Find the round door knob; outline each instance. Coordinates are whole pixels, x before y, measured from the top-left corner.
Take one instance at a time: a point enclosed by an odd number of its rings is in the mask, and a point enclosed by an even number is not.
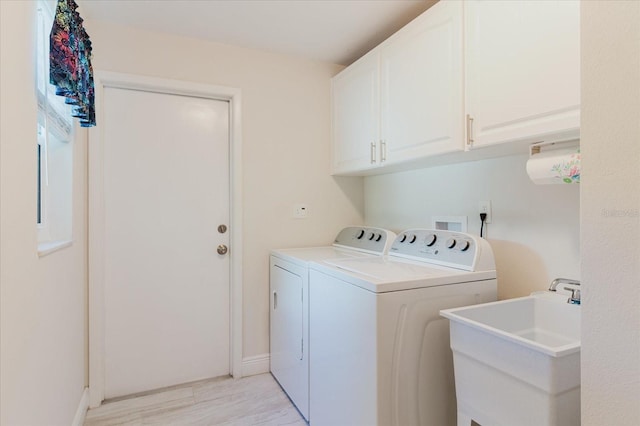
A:
[[[221,255],[223,255],[227,253],[228,251],[228,249],[226,245],[225,245],[222,244],[217,247],[217,253]]]
[[[227,231],[227,226],[223,224],[220,224],[217,229],[219,233],[223,234],[224,233]]]

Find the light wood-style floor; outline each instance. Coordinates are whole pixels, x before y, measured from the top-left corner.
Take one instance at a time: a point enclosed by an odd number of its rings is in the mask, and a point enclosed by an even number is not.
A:
[[[236,380],[230,377],[218,378],[174,387],[156,392],[105,402],[102,406],[88,411],[84,426],[138,425],[159,425],[168,426],[251,425],[274,426],[278,425],[307,426],[305,421],[270,374],[262,374]]]

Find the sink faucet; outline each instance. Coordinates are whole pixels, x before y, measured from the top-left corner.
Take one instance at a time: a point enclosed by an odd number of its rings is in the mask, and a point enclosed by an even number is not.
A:
[[[575,286],[580,286],[580,281],[576,280],[569,279],[563,278],[555,278],[552,282],[549,288],[549,291],[557,292],[557,286],[562,283]],[[568,287],[563,287],[564,291],[565,290],[571,291],[571,296],[568,298],[567,303],[574,304],[581,304],[581,298],[580,289]]]

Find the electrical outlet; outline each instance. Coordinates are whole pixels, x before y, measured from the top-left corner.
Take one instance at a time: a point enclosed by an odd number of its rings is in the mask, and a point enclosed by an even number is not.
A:
[[[306,204],[295,204],[293,207],[293,218],[299,219],[303,219],[307,217],[309,213],[309,206]]]
[[[486,218],[485,223],[490,224],[492,221],[491,204],[490,200],[479,201],[479,213],[486,213]]]

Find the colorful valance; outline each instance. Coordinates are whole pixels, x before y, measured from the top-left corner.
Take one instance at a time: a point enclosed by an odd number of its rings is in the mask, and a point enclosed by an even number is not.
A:
[[[93,75],[93,70],[91,64],[92,46],[88,35],[83,26],[83,20],[77,11],[77,5],[74,0],[58,0],[53,24],[50,35],[50,83],[56,86],[56,94],[66,97],[65,103],[72,105],[72,116],[79,118],[81,127],[95,126],[95,93]]]

